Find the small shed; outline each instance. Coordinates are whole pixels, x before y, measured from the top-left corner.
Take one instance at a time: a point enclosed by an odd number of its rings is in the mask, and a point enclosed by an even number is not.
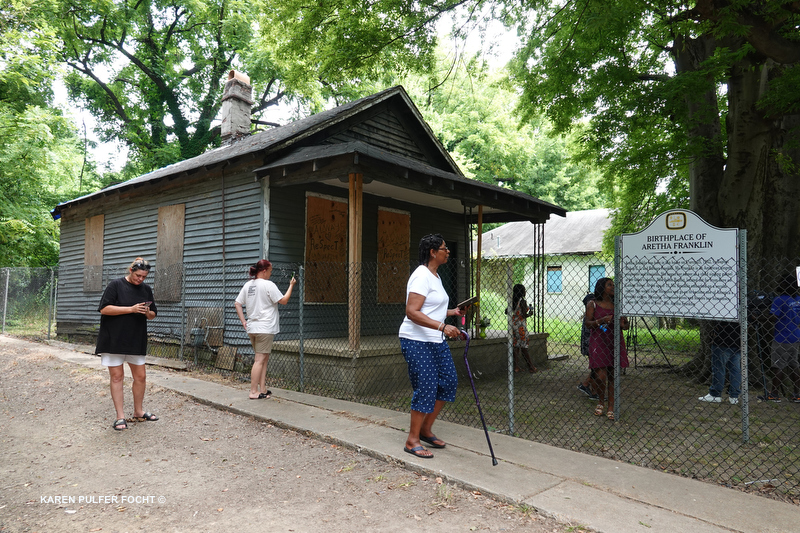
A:
[[[284,288],[293,270],[303,268],[305,283],[302,297],[294,298],[281,315],[283,341],[302,319],[304,339],[339,337],[348,357],[359,357],[364,337],[395,335],[404,311],[405,284],[411,268],[416,265],[417,243],[425,233],[442,233],[452,253],[445,281],[453,303],[471,292],[470,228],[478,223],[522,221],[542,225],[553,215],[565,216],[565,209],[525,194],[466,178],[431,130],[403,88],[398,86],[277,128],[249,135],[250,86],[247,77],[232,72],[223,95],[223,145],[203,154],[56,206],[53,215],[61,218],[61,242],[58,290],[57,331],[60,336],[82,333],[98,324],[97,302],[109,278],[121,274],[133,258],[141,255],[154,263],[152,282],[160,316],[151,329],[166,337],[187,339],[192,325],[202,316],[214,331],[215,343],[249,349],[231,304],[246,277],[244,267],[265,256],[280,267],[272,277]],[[213,265],[213,272],[200,273],[205,265]]]

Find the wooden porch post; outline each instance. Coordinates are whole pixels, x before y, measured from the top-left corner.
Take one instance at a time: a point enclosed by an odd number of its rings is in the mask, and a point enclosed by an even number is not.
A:
[[[362,243],[363,199],[363,177],[361,173],[349,173],[348,242],[349,281],[348,302],[348,348],[356,354],[360,348],[361,322]]]

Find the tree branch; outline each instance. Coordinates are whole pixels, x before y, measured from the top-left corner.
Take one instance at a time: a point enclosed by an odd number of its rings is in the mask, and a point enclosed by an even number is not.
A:
[[[87,63],[86,57],[84,60],[76,59],[83,64],[78,64],[68,60],[66,61],[67,65],[91,78],[103,91],[114,107],[115,112],[126,125],[130,125],[131,121],[123,106],[116,95],[106,83],[97,76]]]
[[[642,74],[637,74],[637,78],[641,81],[650,81],[665,82],[671,80],[671,78],[669,75],[661,74],[654,74],[644,73]]]

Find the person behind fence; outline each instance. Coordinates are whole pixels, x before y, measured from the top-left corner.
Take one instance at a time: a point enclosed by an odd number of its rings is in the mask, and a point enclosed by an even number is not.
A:
[[[605,412],[608,420],[614,420],[614,298],[615,290],[614,281],[609,278],[600,278],[596,283],[594,292],[595,298],[587,303],[584,322],[590,328],[589,349],[589,367],[595,371],[594,390],[598,396],[598,403],[593,414],[601,417]],[[620,365],[622,369],[628,367],[627,352],[622,334],[619,338],[620,348]],[[629,324],[626,317],[621,317],[620,322],[621,329],[628,329]],[[606,397],[608,404],[607,410],[605,406]]]
[[[112,280],[105,289],[98,307],[101,317],[95,353],[101,356],[101,364],[108,368],[110,379],[110,391],[116,414],[116,419],[112,425],[114,430],[128,430],[127,422],[124,413],[124,363],[127,362],[133,379],[132,390],[134,408],[132,421],[158,421],[158,416],[143,410],[143,401],[146,385],[145,359],[147,350],[147,320],[153,320],[157,315],[157,308],[154,301],[152,289],[144,281],[151,269],[151,265],[141,257],[137,257],[128,268],[128,274],[124,277]]]
[[[234,301],[235,309],[242,325],[249,337],[254,351],[254,362],[251,369],[251,384],[249,399],[269,399],[272,392],[266,389],[266,375],[269,357],[275,335],[280,332],[278,305],[286,305],[290,299],[296,280],[293,275],[286,293],[282,294],[275,283],[270,280],[273,268],[270,261],[262,259],[249,268],[249,281],[245,283]],[[245,319],[243,308],[247,309],[247,318]]]
[[[511,323],[513,343],[514,367],[514,372],[519,372],[522,370],[520,361],[524,360],[529,372],[534,374],[539,370],[532,364],[529,352],[527,322],[527,318],[533,315],[533,310],[528,305],[525,299],[526,294],[526,290],[524,286],[520,284],[515,284],[512,290]]]
[[[697,398],[703,402],[720,403],[722,393],[725,383],[726,371],[729,379],[728,399],[731,404],[738,404],[741,387],[741,367],[740,363],[741,355],[741,329],[738,322],[717,321],[714,325],[711,338],[711,360],[712,382],[707,395]]]
[[[433,433],[432,426],[445,403],[454,401],[457,387],[457,374],[450,350],[445,338],[458,337],[461,333],[457,327],[444,323],[448,316],[462,316],[459,308],[448,309],[449,297],[443,286],[438,270],[441,265],[448,262],[449,250],[442,236],[437,234],[423,236],[419,244],[419,265],[409,278],[407,285],[406,315],[400,327],[399,335],[402,354],[408,365],[408,374],[413,390],[409,431],[404,447],[405,452],[420,458],[432,458],[433,454],[422,445],[421,440],[433,448],[444,448],[446,444]]]
[[[795,275],[789,275],[783,280],[782,293],[773,299],[770,310],[775,322],[771,356],[772,378],[772,391],[766,395],[767,401],[780,402],[780,395],[783,385],[787,378],[792,382],[793,394],[789,396],[790,401],[800,404],[800,365],[798,358],[800,351],[800,297],[798,293],[797,281]]]
[[[577,389],[587,395],[588,398],[592,400],[597,400],[599,399],[597,395],[592,389],[596,376],[595,370],[590,368],[589,373],[584,380],[577,385]],[[589,346],[590,330],[584,320],[581,324],[580,350],[581,354],[587,357],[589,356]],[[584,306],[584,316],[585,314],[585,309],[588,304],[588,302],[595,299],[594,293],[589,292],[583,299],[582,302]]]

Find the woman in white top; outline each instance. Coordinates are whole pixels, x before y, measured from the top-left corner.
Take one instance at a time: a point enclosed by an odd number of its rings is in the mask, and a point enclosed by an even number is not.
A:
[[[272,264],[267,259],[262,259],[248,269],[250,280],[242,288],[235,301],[235,308],[242,324],[249,336],[254,352],[254,361],[251,372],[251,389],[249,395],[249,399],[265,399],[270,397],[271,392],[266,389],[266,373],[269,356],[274,338],[279,331],[278,304],[285,305],[289,300],[296,281],[294,277],[290,280],[290,284],[286,293],[282,294],[275,284],[269,280],[272,272]],[[247,320],[244,316],[243,307],[247,309]]]
[[[432,458],[433,454],[422,445],[421,440],[433,448],[445,448],[445,442],[435,436],[432,430],[432,425],[445,403],[454,401],[457,385],[457,376],[451,353],[444,337],[456,337],[460,335],[459,328],[443,323],[448,316],[462,316],[458,308],[448,309],[449,296],[444,289],[437,271],[439,266],[448,261],[449,251],[442,236],[435,234],[423,237],[419,245],[419,266],[410,276],[407,286],[406,316],[399,330],[401,349],[408,366],[409,377],[413,390],[410,427],[404,451],[420,458]]]

